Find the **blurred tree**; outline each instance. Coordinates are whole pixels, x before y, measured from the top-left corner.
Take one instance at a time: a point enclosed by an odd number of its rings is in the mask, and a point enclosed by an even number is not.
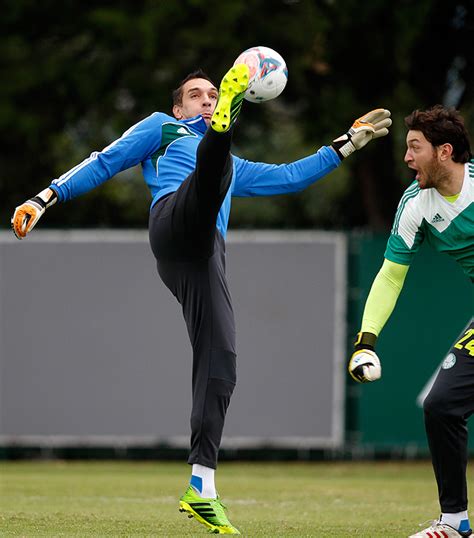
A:
[[[295,196],[235,201],[231,225],[242,227],[317,227],[334,228],[363,227],[388,228],[397,202],[410,177],[403,163],[405,130],[402,118],[413,109],[441,102],[460,107],[474,133],[474,99],[472,39],[474,32],[474,6],[472,0],[427,0],[390,2],[378,0],[363,4],[354,0],[236,0],[230,2],[191,0],[160,2],[148,0],[80,3],[70,0],[56,1],[4,0],[0,28],[0,126],[1,140],[0,167],[1,225],[6,227],[13,207],[96,150],[108,144],[134,123],[155,110],[170,111],[171,91],[188,72],[202,66],[217,82],[239,52],[258,43],[275,48],[286,58],[290,74],[288,87],[280,98],[263,106],[246,105],[235,136],[235,153],[257,161],[282,162],[299,158],[345,132],[354,118],[379,105],[393,110],[395,124],[391,135],[350,158],[341,168],[305,192]],[[57,206],[42,223],[42,227],[146,227],[150,198],[138,168],[124,172],[108,184],[70,203]]]

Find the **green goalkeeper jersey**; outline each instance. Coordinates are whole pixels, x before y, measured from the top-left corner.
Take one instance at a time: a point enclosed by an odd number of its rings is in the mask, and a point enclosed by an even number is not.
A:
[[[447,253],[457,261],[468,276],[474,283],[474,160],[465,164],[465,173],[462,189],[457,199],[453,203],[447,200],[434,188],[420,189],[416,180],[407,188],[399,203],[385,253],[385,258],[393,262],[404,265],[409,265],[425,238],[431,246],[438,251]]]

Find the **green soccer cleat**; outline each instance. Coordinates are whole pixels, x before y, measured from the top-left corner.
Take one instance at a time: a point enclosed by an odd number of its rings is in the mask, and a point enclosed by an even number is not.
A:
[[[193,517],[208,528],[210,533],[219,534],[227,534],[240,535],[240,533],[229,521],[225,513],[226,506],[218,499],[210,499],[202,498],[197,494],[192,486],[189,486],[184,495],[180,498],[179,507],[179,512],[186,512],[190,518]]]
[[[211,119],[211,127],[218,132],[224,132],[228,131],[235,121],[239,113],[242,106],[242,102],[249,83],[249,67],[245,64],[236,64],[226,74],[222,80],[219,90],[219,96],[217,104]]]

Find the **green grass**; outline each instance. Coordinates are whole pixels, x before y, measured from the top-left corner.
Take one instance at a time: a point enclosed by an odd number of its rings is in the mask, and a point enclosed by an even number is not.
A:
[[[219,492],[229,508],[229,518],[246,536],[305,536],[332,537],[359,536],[367,538],[407,536],[416,530],[418,522],[438,516],[436,488],[430,464],[425,462],[405,463],[340,463],[222,463],[217,474]],[[0,465],[0,536],[36,537],[41,536],[121,537],[128,536],[198,536],[207,534],[204,528],[194,520],[189,520],[177,510],[178,497],[183,493],[189,479],[189,467],[185,464],[170,463],[88,462],[77,463],[61,462],[7,462]],[[469,480],[474,478],[470,471]]]

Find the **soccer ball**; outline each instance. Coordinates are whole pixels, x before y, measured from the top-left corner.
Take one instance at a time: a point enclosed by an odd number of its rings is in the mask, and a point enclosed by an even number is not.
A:
[[[284,60],[281,55],[272,49],[264,46],[259,46],[248,49],[239,55],[234,64],[244,63],[249,67],[250,75],[250,81],[245,96],[246,100],[256,103],[267,101],[278,97],[282,92],[286,85],[288,78],[288,71]]]

